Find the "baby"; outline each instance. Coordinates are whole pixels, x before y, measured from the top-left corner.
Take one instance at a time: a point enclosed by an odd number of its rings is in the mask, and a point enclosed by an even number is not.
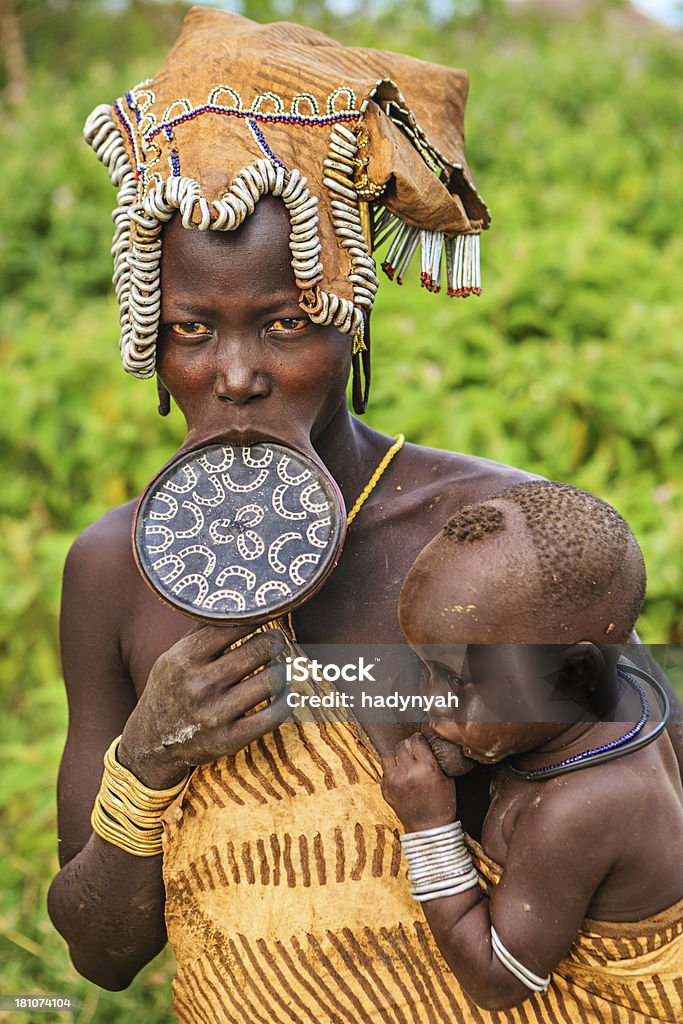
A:
[[[472,1020],[642,1022],[683,1020],[683,795],[676,761],[658,709],[657,687],[618,657],[639,613],[646,583],[642,555],[622,516],[604,502],[567,485],[537,482],[516,486],[483,503],[464,508],[419,555],[405,580],[398,609],[402,630],[429,671],[428,693],[458,693],[458,718],[435,718],[383,760],[383,794],[405,826],[402,841],[410,882],[445,961],[475,1004],[490,1010],[507,1010],[528,999],[527,1009],[489,1016],[473,1009]],[[456,792],[448,765],[498,764],[480,846],[464,835],[456,817]]]

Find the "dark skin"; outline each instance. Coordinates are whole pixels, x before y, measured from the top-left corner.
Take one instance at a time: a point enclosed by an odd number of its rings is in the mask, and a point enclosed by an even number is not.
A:
[[[69,731],[59,781],[60,872],[50,890],[49,911],[56,926],[66,938],[77,970],[104,988],[123,989],[166,942],[160,857],[134,858],[91,834],[89,816],[101,779],[103,754],[114,737],[123,733],[118,758],[146,784],[162,789],[181,779],[188,765],[208,763],[276,727],[288,709],[281,701],[244,721],[243,712],[283,686],[275,668],[242,683],[244,676],[270,659],[268,638],[254,638],[232,653],[226,649],[243,630],[201,627],[159,601],[143,581],[133,560],[130,538],[133,502],[110,512],[78,538],[68,558],[64,578],[62,626],[63,664],[70,709]],[[186,418],[189,444],[220,435],[236,442],[272,435],[299,445],[311,444],[338,484],[350,508],[392,441],[348,415],[345,392],[350,362],[350,338],[333,328],[313,325],[302,314],[290,264],[288,217],[280,201],[264,199],[236,233],[185,231],[176,218],[166,229],[162,265],[162,326],[159,337],[159,375]],[[529,477],[519,471],[482,459],[406,445],[382,478],[350,530],[339,565],[320,591],[293,615],[297,635],[302,643],[405,643],[395,616],[400,586],[417,553],[455,510]],[[474,831],[486,808],[473,773],[460,799],[463,818]],[[380,754],[387,754],[412,731],[408,725],[369,726],[370,737]]]
[[[511,1008],[530,996],[529,990],[492,954],[491,924],[512,954],[537,975],[547,976],[567,952],[585,916],[602,921],[640,921],[676,903],[683,894],[683,867],[679,853],[683,839],[683,791],[673,747],[666,733],[646,747],[617,760],[547,780],[522,780],[505,768],[508,759],[518,768],[531,769],[553,764],[620,738],[627,727],[623,721],[545,721],[539,720],[539,708],[546,710],[550,680],[586,697],[604,687],[615,670],[611,652],[588,639],[576,643],[551,645],[561,627],[548,613],[539,624],[537,594],[517,589],[513,619],[505,591],[491,592],[486,583],[495,569],[494,549],[513,549],[517,560],[535,558],[530,544],[519,532],[511,530],[477,544],[456,546],[435,542],[418,559],[419,571],[408,575],[409,601],[401,600],[401,621],[405,634],[430,669],[427,691],[434,696],[455,690],[460,698],[459,719],[435,716],[429,723],[444,744],[463,751],[474,763],[499,763],[481,839],[485,851],[504,871],[489,900],[477,889],[423,903],[424,913],[443,956],[469,995],[480,1005],[491,1010]],[[457,792],[420,733],[400,742],[392,755],[384,759],[383,793],[409,832],[430,828],[457,819]],[[442,612],[446,593],[451,607],[471,610],[451,617],[445,630]],[[485,590],[487,601],[482,616],[476,616],[475,602]],[[563,618],[578,639],[584,629],[564,614]],[[491,630],[505,643],[491,643]]]

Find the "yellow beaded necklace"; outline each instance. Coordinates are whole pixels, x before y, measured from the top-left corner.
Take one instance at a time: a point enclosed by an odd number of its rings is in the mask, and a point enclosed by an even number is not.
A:
[[[354,520],[381,477],[397,453],[403,447],[405,440],[404,435],[400,433],[395,436],[395,442],[388,450],[383,457],[374,471],[367,484],[359,496],[351,509],[347,515],[347,528]]]

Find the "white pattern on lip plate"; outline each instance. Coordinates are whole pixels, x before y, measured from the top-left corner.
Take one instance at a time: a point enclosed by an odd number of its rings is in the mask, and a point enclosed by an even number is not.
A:
[[[181,610],[210,619],[226,621],[274,615],[308,593],[322,575],[330,569],[342,535],[344,520],[343,509],[329,479],[308,458],[280,445],[229,446],[222,442],[182,456],[163,471],[141,499],[136,519],[135,538],[140,566],[157,593]]]

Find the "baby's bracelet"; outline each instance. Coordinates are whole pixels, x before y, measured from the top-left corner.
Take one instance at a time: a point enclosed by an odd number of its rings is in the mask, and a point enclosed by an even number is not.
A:
[[[447,896],[459,894],[477,886],[480,879],[465,843],[461,823],[457,821],[445,825],[401,835],[400,839],[404,856],[408,865],[408,879],[411,883],[410,892],[414,899],[421,903]]]
[[[502,965],[529,989],[533,992],[544,992],[549,986],[551,979],[550,975],[543,977],[536,974],[526,967],[515,957],[509,951],[502,942],[496,930],[492,924],[491,929],[491,940],[493,952]]]
[[[117,761],[116,755],[121,735],[112,742],[104,757],[104,771],[100,788],[91,815],[91,824],[94,832],[106,841],[135,856],[150,857],[162,853],[163,814],[185,787],[191,773],[173,787],[163,790],[154,790],[144,785],[136,776]]]

